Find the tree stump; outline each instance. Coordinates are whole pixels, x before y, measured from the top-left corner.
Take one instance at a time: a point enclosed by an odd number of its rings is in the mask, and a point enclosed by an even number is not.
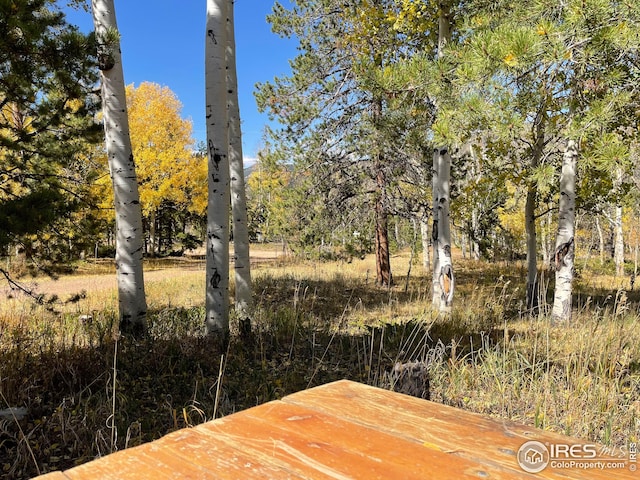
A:
[[[396,362],[390,375],[391,389],[396,392],[401,393],[428,400],[430,399],[430,386],[428,370],[428,366],[426,362],[417,361],[404,363]]]

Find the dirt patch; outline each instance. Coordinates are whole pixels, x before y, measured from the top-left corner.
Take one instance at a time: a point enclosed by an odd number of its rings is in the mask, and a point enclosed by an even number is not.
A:
[[[42,293],[48,296],[55,295],[64,301],[70,296],[86,292],[96,292],[108,290],[115,290],[117,287],[115,269],[112,273],[92,274],[80,274],[64,275],[54,279],[45,277],[19,282],[26,287],[38,293]],[[205,271],[204,250],[200,252],[194,252],[187,258],[149,259],[145,264],[145,284],[152,283]],[[281,245],[266,246],[261,245],[250,252],[250,258],[252,266],[274,262],[284,254]],[[0,302],[13,293],[8,285],[4,285],[1,292]],[[231,263],[235,252],[231,247],[230,252]],[[200,261],[198,253],[203,255]]]

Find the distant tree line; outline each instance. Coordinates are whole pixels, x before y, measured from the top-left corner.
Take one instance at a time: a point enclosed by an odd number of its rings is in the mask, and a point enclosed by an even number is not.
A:
[[[245,207],[233,58],[233,1],[207,0],[207,142],[194,149],[190,123],[181,118],[179,100],[167,88],[147,83],[122,89],[116,108],[101,100],[95,86],[115,88],[119,61],[119,39],[112,0],[92,0],[96,32],[85,36],[67,22],[53,0],[21,0],[3,3],[0,20],[0,105],[0,249],[10,264],[28,257],[27,265],[45,270],[79,257],[113,253],[129,241],[132,265],[146,255],[172,254],[203,245],[207,263],[207,323],[209,330],[228,330],[228,241],[232,231],[243,238],[280,241],[306,256],[352,258],[375,253],[377,284],[388,288],[394,284],[389,252],[404,245],[423,252],[423,264],[433,272],[434,308],[449,308],[455,285],[452,247],[460,247],[466,255],[498,261],[527,260],[527,308],[536,312],[541,260],[556,272],[557,319],[568,320],[575,251],[603,258],[610,247],[618,275],[624,275],[625,248],[637,258],[638,112],[640,6],[635,3],[600,0],[558,2],[385,0],[293,0],[288,8],[276,2],[268,19],[275,34],[297,39],[300,48],[290,74],[256,86],[257,104],[282,126],[268,129],[264,148],[248,181],[249,199]],[[248,246],[236,245],[235,273],[240,286],[249,284]],[[127,127],[115,141],[108,128],[113,115],[128,109]],[[241,309],[249,311],[246,292],[241,294]],[[100,139],[101,126],[106,126],[106,149]]]

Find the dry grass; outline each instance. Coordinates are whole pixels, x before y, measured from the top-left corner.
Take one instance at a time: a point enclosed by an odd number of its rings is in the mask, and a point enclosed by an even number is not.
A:
[[[19,423],[0,420],[0,469],[5,478],[27,478],[38,473],[72,466],[110,452],[152,440],[173,430],[198,423],[280,397],[304,388],[344,377],[389,388],[389,372],[396,361],[425,360],[430,366],[432,400],[486,414],[507,418],[618,447],[636,439],[640,425],[640,322],[637,293],[613,289],[621,282],[583,270],[578,285],[574,322],[566,327],[552,327],[544,313],[532,319],[522,313],[524,272],[521,265],[493,265],[465,260],[457,261],[458,294],[452,319],[439,320],[430,309],[430,277],[414,264],[412,278],[406,279],[409,255],[403,254],[391,258],[397,286],[383,290],[374,286],[374,259],[324,263],[304,262],[275,256],[276,249],[269,245],[260,249],[268,259],[254,266],[256,308],[254,317],[255,333],[248,343],[233,335],[229,351],[223,352],[216,340],[203,337],[203,269],[174,265],[165,270],[156,262],[146,281],[151,315],[148,336],[114,341],[116,294],[108,285],[71,300],[63,295],[49,305],[38,306],[17,297],[3,302],[0,315],[0,373],[3,407],[27,406],[30,415]],[[222,384],[218,380],[222,353],[226,359]],[[80,322],[79,315],[93,313],[92,322]],[[69,278],[87,285],[89,276]],[[117,346],[117,368],[112,369]]]

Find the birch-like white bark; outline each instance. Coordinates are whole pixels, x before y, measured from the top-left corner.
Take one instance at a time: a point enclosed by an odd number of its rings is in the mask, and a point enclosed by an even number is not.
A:
[[[595,224],[598,235],[599,243],[599,259],[601,266],[604,262],[604,258],[605,242],[603,232],[600,224],[599,217],[600,216],[596,216],[595,219]]]
[[[438,172],[434,176],[434,225],[432,237],[434,253],[433,304],[441,314],[449,314],[451,310],[455,288],[455,280],[453,270],[451,251],[450,211],[450,179],[451,157],[446,148],[434,150],[434,170]]]
[[[426,218],[426,214],[423,214],[419,220],[420,226],[421,237],[422,247],[422,261],[424,270],[428,272],[431,266],[430,255],[430,240],[431,232],[429,226],[428,219]]]
[[[614,260],[616,271],[616,276],[620,277],[624,276],[624,249],[623,226],[623,209],[621,205],[616,205],[615,209],[614,224],[614,234],[615,238],[614,243]]]
[[[471,247],[471,257],[475,260],[479,260],[481,255],[480,250],[480,245],[477,240],[478,236],[479,228],[478,209],[474,207],[472,211],[472,229],[473,235],[470,239]]]
[[[229,180],[227,89],[226,61],[225,57],[227,41],[226,23],[227,17],[227,0],[207,0],[207,10],[205,56],[205,73],[206,119],[208,162],[208,193],[206,255],[206,329],[208,334],[221,334],[226,340],[229,330],[229,211],[230,205]]]
[[[450,181],[451,159],[448,151],[441,151],[440,154],[442,158],[440,165],[441,169],[439,177],[442,187],[441,191],[440,204],[441,212],[439,216],[441,223],[441,234],[438,249],[440,258],[440,275],[439,280],[441,285],[442,293],[440,308],[441,313],[450,313],[451,311],[455,288],[455,280],[453,271],[450,223]]]
[[[434,152],[433,191],[433,227],[432,234],[433,256],[432,299],[433,307],[443,314],[448,314],[451,310],[455,285],[451,255],[451,239],[449,219],[449,204],[450,200],[449,189],[451,158],[446,148],[436,148]],[[439,60],[444,57],[444,49],[451,37],[450,6],[448,1],[440,2],[438,41],[438,49],[437,56]]]
[[[242,322],[250,318],[252,305],[252,287],[250,265],[250,255],[247,210],[243,158],[242,141],[238,95],[234,17],[234,0],[227,0],[227,47],[226,51],[229,124],[229,147],[230,181],[233,228],[235,283],[235,306],[238,317]]]
[[[540,230],[540,234],[541,252],[542,256],[543,264],[547,265],[549,264],[550,244],[551,240],[548,237],[550,236],[551,228],[547,233],[547,228],[550,222],[547,222],[547,226],[545,226]],[[550,216],[551,212],[547,213],[547,221]]]
[[[440,8],[439,17],[438,45],[437,58],[444,58],[444,49],[450,41],[451,37],[451,33],[450,6],[448,1],[444,1],[439,4]]]
[[[439,179],[440,169],[440,163],[441,157],[438,149],[435,149],[433,155],[432,184],[433,203],[432,220],[431,243],[433,250],[433,258],[432,265],[433,269],[432,280],[432,305],[435,310],[439,310],[442,293],[439,280],[440,270],[440,260],[438,244],[439,244],[439,235],[440,223],[439,218],[441,211],[438,207],[439,203],[441,184]]]
[[[113,187],[116,222],[116,253],[115,257],[118,291],[119,310],[121,327],[131,327],[138,329],[145,328],[147,308],[143,272],[143,238],[142,215],[135,166],[130,139],[124,80],[119,39],[114,4],[114,0],[92,0],[92,9],[98,47],[98,55],[102,86],[103,114],[108,162]]]
[[[624,276],[624,249],[623,226],[623,209],[619,202],[615,205],[614,218],[614,260],[616,271],[616,276],[619,277]],[[622,168],[617,168],[614,180],[614,189],[616,193],[619,193],[624,179],[624,172]]]
[[[558,233],[555,246],[554,260],[556,283],[554,293],[554,300],[552,312],[552,322],[567,322],[571,321],[572,303],[572,289],[575,245],[575,210],[576,194],[575,190],[576,180],[577,146],[573,140],[569,140],[568,144],[563,156],[562,170],[560,181],[560,194],[558,224]]]

